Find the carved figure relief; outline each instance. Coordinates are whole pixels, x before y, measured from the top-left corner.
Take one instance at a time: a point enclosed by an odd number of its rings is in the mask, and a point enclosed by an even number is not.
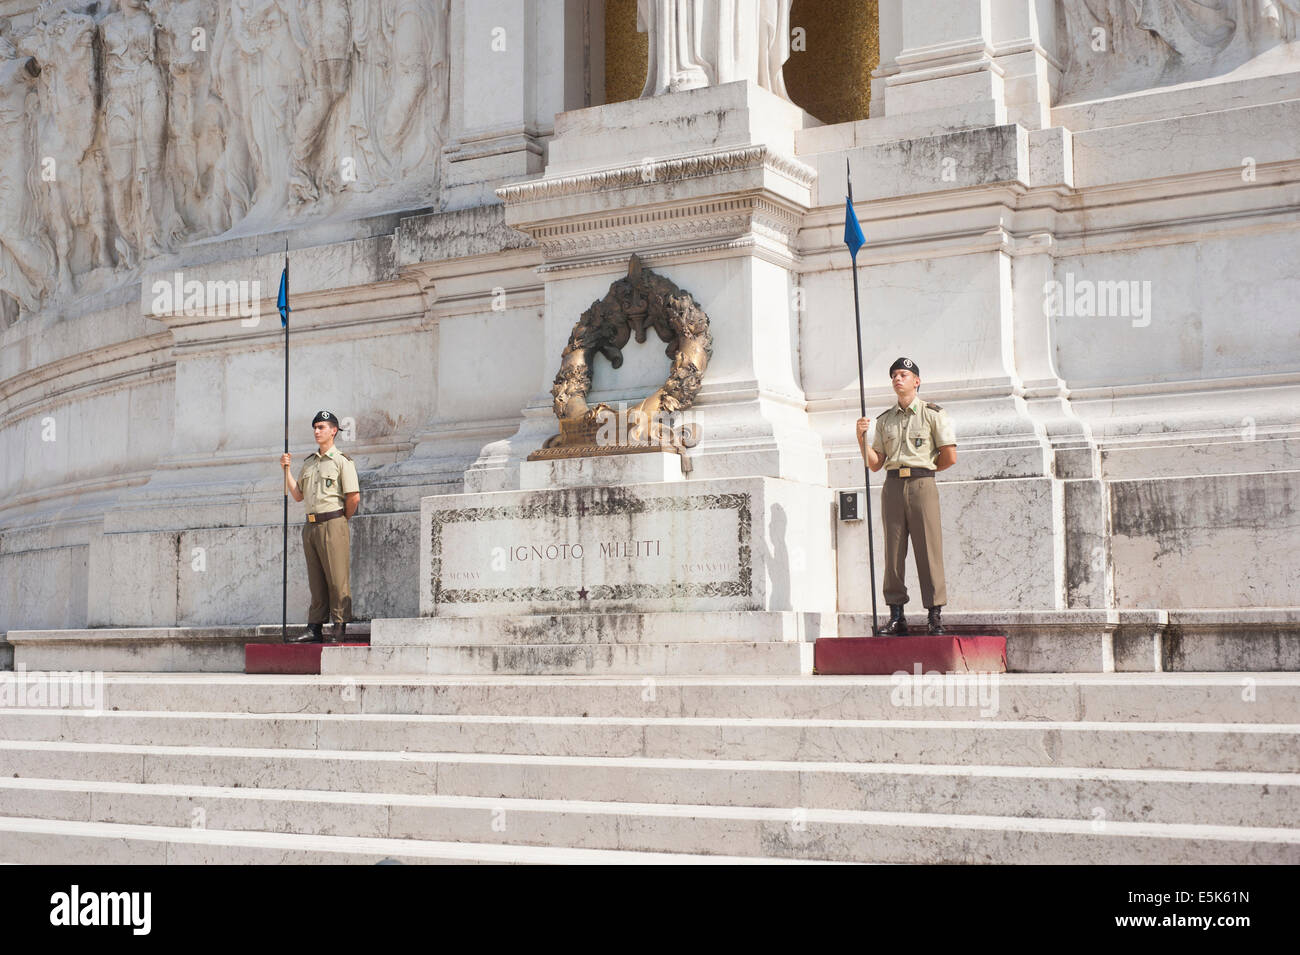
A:
[[[229,216],[220,214],[213,188],[213,164],[225,144],[218,109],[208,109],[212,81],[205,67],[205,54],[195,46],[206,46],[216,21],[214,6],[201,0],[176,0],[158,8],[158,49],[169,76],[163,81],[170,94],[167,105],[167,144],[164,175],[169,188],[168,201],[175,214],[165,241],[170,248],[190,234],[219,234],[230,226]]]
[[[433,194],[448,110],[447,39],[449,0],[86,0],[43,0],[31,15],[0,19],[0,123],[6,142],[0,165],[0,321],[7,324],[54,301],[86,296],[126,281],[150,260],[199,238],[247,234],[294,215],[333,215],[352,193],[376,193],[376,209],[408,193]]]
[[[306,95],[297,113],[291,157],[292,170],[290,181],[292,200],[301,203],[317,199],[320,191],[318,176],[321,155],[330,115],[347,90],[352,64],[352,13],[349,0],[300,0],[293,22],[296,27],[291,33],[298,45],[306,76]]]
[[[1059,101],[1070,101],[1124,93],[1156,86],[1200,80],[1229,72],[1279,44],[1296,41],[1300,24],[1300,0],[1058,0],[1058,22],[1064,26],[1066,70],[1060,86]]]
[[[167,98],[155,40],[156,25],[142,0],[120,0],[120,10],[106,17],[101,24],[104,69],[103,118],[108,171],[107,184],[116,227],[115,249],[118,261],[134,268],[140,256],[154,256],[162,252],[161,225],[171,211],[164,208],[167,188],[158,171],[162,170],[166,132]]]
[[[53,250],[39,226],[31,179],[36,171],[21,150],[0,150],[0,291],[0,330],[17,320],[20,309],[31,311],[37,308],[42,287],[53,261]],[[0,33],[0,142],[20,143],[29,141],[32,135],[36,95],[36,68],[32,59],[19,53],[7,36]]]
[[[74,289],[74,275],[111,265],[100,155],[92,151],[98,125],[95,59],[96,21],[87,14],[73,12],[50,0],[39,5],[33,30],[19,41],[19,50],[32,58],[37,71],[38,110],[32,145],[22,151],[26,165],[39,170],[40,180],[32,183],[33,197],[53,245],[56,262],[55,287],[66,290]]]

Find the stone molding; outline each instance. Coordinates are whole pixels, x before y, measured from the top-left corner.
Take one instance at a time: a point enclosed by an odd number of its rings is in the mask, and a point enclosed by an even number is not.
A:
[[[527,234],[509,227],[505,221],[503,208],[499,205],[491,205],[403,218],[396,229],[396,255],[399,268],[416,264],[454,259],[531,247],[535,243]]]
[[[548,223],[528,228],[547,260],[566,259],[632,249],[653,248],[676,242],[689,242],[694,246],[703,241],[725,238],[735,238],[751,233],[785,248],[791,246],[803,219],[798,212],[759,196],[751,195],[670,207],[618,213],[574,222]]]
[[[701,153],[648,163],[640,163],[549,179],[540,179],[503,187],[495,191],[497,196],[508,206],[534,201],[603,192],[607,190],[681,181],[732,172],[756,169],[769,169],[806,188],[811,188],[816,176],[815,170],[801,162],[781,155],[765,145],[755,145],[737,149]]]

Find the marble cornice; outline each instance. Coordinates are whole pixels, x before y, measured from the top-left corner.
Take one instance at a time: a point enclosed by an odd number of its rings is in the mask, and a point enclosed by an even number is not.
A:
[[[714,240],[737,238],[751,233],[760,240],[788,247],[800,227],[802,216],[799,211],[759,195],[747,195],[715,199],[672,206],[630,210],[571,221],[543,223],[526,228],[541,247],[546,261],[585,257],[626,249],[646,249],[683,244],[696,245]]]
[[[739,148],[686,155],[658,161],[637,163],[553,178],[542,178],[499,188],[495,193],[508,206],[535,201],[602,192],[612,189],[676,182],[743,170],[770,169],[802,187],[811,188],[816,176],[815,170],[803,163],[781,155],[762,144]]]
[[[815,171],[760,144],[515,184],[498,189],[511,227],[531,236],[541,251],[545,269],[600,263],[635,250],[643,255],[672,254],[693,250],[754,249],[788,263],[796,256],[793,249],[811,194]]]

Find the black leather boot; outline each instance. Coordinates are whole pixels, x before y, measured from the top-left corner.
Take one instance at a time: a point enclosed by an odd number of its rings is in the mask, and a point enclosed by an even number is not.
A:
[[[334,622],[330,636],[327,642],[332,643],[343,643],[345,639],[346,622]]]
[[[309,623],[308,627],[300,635],[288,639],[288,643],[318,643],[323,642],[323,623]]]
[[[903,605],[890,605],[890,622],[881,629],[880,634],[886,636],[903,636],[908,634],[908,630],[906,621],[903,615]]]
[[[931,635],[942,635],[946,633],[941,621],[941,609],[938,605],[929,609],[928,616],[928,633]]]

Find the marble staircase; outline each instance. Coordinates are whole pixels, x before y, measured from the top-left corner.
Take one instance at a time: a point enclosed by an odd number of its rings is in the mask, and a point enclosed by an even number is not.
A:
[[[119,674],[104,674],[101,709],[0,706],[0,863],[514,862],[561,863],[789,862],[1300,863],[1300,674],[1001,674],[946,684],[934,677],[660,677],[490,676],[258,677],[227,674]]]

